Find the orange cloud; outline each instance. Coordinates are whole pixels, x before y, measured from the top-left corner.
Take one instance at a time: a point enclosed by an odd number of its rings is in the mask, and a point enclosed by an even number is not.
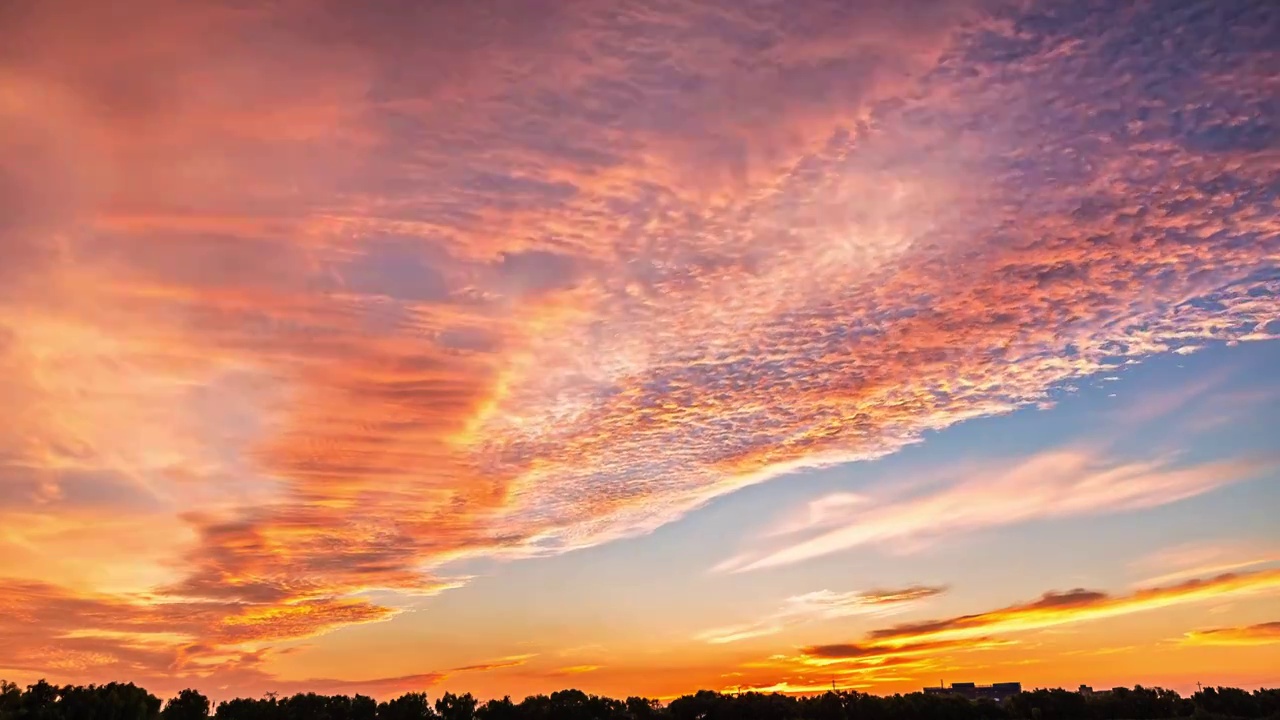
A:
[[[1114,617],[1176,605],[1242,594],[1273,591],[1280,588],[1280,570],[1262,570],[1250,573],[1226,574],[1205,580],[1195,579],[1173,585],[1140,589],[1127,596],[1113,597],[1101,592],[1081,589],[1046,593],[1037,601],[986,613],[897,626],[873,632],[870,637],[879,642],[898,644],[959,640],[993,634],[1037,630],[1060,625]]]
[[[409,692],[422,692],[460,674],[481,673],[523,665],[531,656],[525,655],[498,659],[488,662],[441,671],[394,677],[346,680],[321,678],[310,678],[299,680],[285,680],[264,676],[259,682],[259,687],[283,694],[310,692],[342,694],[361,693],[377,698],[389,698]]]
[[[972,653],[982,653],[1012,646],[1015,642],[983,638],[974,640],[925,642],[897,645],[877,643],[819,645],[802,648],[795,654],[777,654],[765,660],[746,663],[741,666],[742,673],[728,689],[748,689],[763,692],[821,692],[834,686],[839,689],[859,689],[900,683],[924,676],[957,661],[956,656]]]
[[[82,1],[69,8],[34,4],[0,27],[0,332],[0,577],[0,605],[54,633],[15,632],[5,665],[33,673],[58,666],[131,677],[191,662],[229,682],[257,682],[277,643],[394,616],[396,609],[361,597],[369,589],[421,595],[454,585],[439,569],[457,559],[555,554],[649,531],[717,497],[794,470],[880,456],[957,422],[1044,403],[1049,390],[1157,353],[1274,336],[1278,227],[1271,150],[1231,134],[1267,116],[1271,80],[1255,57],[1223,70],[1212,32],[1173,43],[1128,42],[1126,21],[1035,44],[969,2],[829,4],[799,24],[789,3],[721,4],[696,17],[675,6],[618,12],[590,3],[510,6],[507,24],[469,3],[436,3],[381,12],[288,2],[264,6]],[[1081,475],[1049,486],[1016,513],[1041,517],[1057,491],[1087,491],[1074,513],[1199,493],[1253,466],[1107,465],[1061,455]],[[1206,68],[1171,101],[1148,98],[1176,47],[1178,65]],[[1044,49],[994,68],[981,43],[1004,41]],[[834,536],[793,556],[874,540]],[[1119,45],[1136,54],[1125,73],[1110,54]],[[1086,77],[1116,78],[1104,87],[1080,87]]]
[[[381,697],[424,689],[458,674],[485,672],[524,665],[533,655],[512,656],[441,671],[388,678],[362,679],[282,679],[265,669],[272,656],[293,650],[273,650],[274,642],[315,637],[342,626],[385,619],[395,612],[362,600],[328,599],[251,604],[242,602],[126,596],[84,596],[43,584],[8,582],[0,585],[0,630],[10,641],[0,651],[0,667],[10,670],[50,673],[51,677],[106,679],[123,675],[140,678],[160,690],[175,690],[187,684],[233,684],[238,692],[361,692]]]
[[[1184,637],[1182,643],[1190,645],[1210,645],[1233,646],[1265,645],[1280,643],[1280,622],[1270,622],[1243,627],[1221,628],[1188,632]]]
[[[530,659],[536,656],[532,654],[518,655],[512,656],[485,663],[454,668],[450,673],[467,672],[482,672],[496,669],[500,669],[520,666],[525,664]]]
[[[577,675],[594,672],[600,669],[600,666],[596,665],[576,665],[559,668],[554,672],[565,675]]]
[[[1080,589],[1063,592],[1046,592],[1038,600],[981,613],[899,625],[872,631],[860,642],[824,644],[800,648],[796,654],[781,654],[742,666],[759,679],[759,687],[773,687],[782,682],[796,688],[824,677],[829,687],[834,677],[837,683],[896,683],[925,676],[956,662],[955,655],[1017,647],[1020,641],[1007,637],[1044,629],[1114,617],[1219,598],[1280,590],[1280,571],[1259,571],[1187,581],[1176,585],[1140,589],[1124,596],[1113,596],[1103,592]],[[1248,636],[1255,641],[1264,641],[1273,628],[1264,625],[1256,628],[1223,630],[1223,643]],[[1208,644],[1214,631],[1207,635],[1189,633],[1183,642]]]

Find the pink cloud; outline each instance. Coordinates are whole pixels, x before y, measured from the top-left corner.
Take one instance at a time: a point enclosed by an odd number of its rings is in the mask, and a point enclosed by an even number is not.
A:
[[[824,3],[799,19],[789,3],[711,3],[699,14],[671,5],[618,11],[587,3],[511,3],[503,22],[471,3],[402,4],[382,14],[348,4],[279,3],[268,6],[133,1],[21,5],[0,29],[0,234],[0,489],[0,518],[33,518],[3,538],[4,602],[30,612],[32,586],[55,598],[53,627],[158,627],[182,608],[192,646],[215,650],[228,679],[237,664],[270,664],[267,646],[396,613],[359,595],[369,590],[427,594],[453,585],[438,568],[465,557],[553,554],[647,532],[721,495],[804,468],[877,457],[962,421],[1044,403],[1049,390],[1161,352],[1274,335],[1277,226],[1270,151],[1225,132],[1262,118],[1272,79],[1251,55],[1227,72],[1208,32],[1178,45],[1179,58],[1206,71],[1149,108],[1147,73],[1170,65],[1164,44],[1126,42],[1126,23],[1080,28],[994,70],[982,42],[1024,41],[974,3]],[[814,514],[822,522],[866,518],[875,532],[836,530],[772,556],[775,563],[896,536],[888,516],[911,522],[976,496],[1025,520],[1070,494],[1064,513],[1148,507],[1254,472],[1247,462],[1179,468],[1163,462],[1111,464],[1068,452],[1049,459],[1073,472],[1038,466],[1005,469],[1020,504],[968,485],[918,502],[858,504],[837,498]],[[17,663],[156,674],[173,663],[177,649],[105,635],[52,641],[24,636]],[[1179,136],[1169,128],[1185,107],[1228,108]],[[132,553],[110,553],[82,526],[108,522]],[[960,516],[953,530],[997,522],[982,512]],[[1118,127],[1099,125],[1116,110],[1145,116]],[[1115,45],[1140,57],[1118,73]],[[91,577],[81,562],[43,558],[102,557]]]

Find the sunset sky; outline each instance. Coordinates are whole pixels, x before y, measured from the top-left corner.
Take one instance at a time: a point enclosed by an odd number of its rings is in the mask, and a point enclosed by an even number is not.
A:
[[[702,688],[898,692],[949,681],[1021,681],[1027,686],[1280,686],[1280,3],[1268,0],[123,0],[0,1],[0,678],[22,683],[134,681],[161,695],[192,686],[216,698],[277,692],[530,694],[570,687],[617,696],[669,697]]]

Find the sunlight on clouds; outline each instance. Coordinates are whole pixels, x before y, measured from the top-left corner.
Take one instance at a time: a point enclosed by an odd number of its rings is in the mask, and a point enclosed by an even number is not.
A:
[[[1185,644],[1192,645],[1207,645],[1240,646],[1280,644],[1280,622],[1271,622],[1251,626],[1231,628],[1221,628],[1188,632],[1181,641]]]
[[[1273,51],[1239,29],[1265,27],[1267,7],[1212,15],[1190,30],[1169,13],[1118,21],[1108,9],[1019,25],[1021,10],[977,2],[817,3],[800,22],[789,2],[712,2],[704,16],[675,3],[646,8],[498,2],[505,24],[476,4],[245,4],[130,1],[0,8],[0,299],[0,603],[8,611],[0,667],[79,679],[86,668],[171,683],[212,676],[225,686],[262,688],[291,642],[410,613],[403,600],[457,587],[450,563],[554,555],[649,533],[722,496],[802,470],[881,457],[963,421],[1051,405],[1051,393],[1158,355],[1276,336],[1280,235],[1265,66]],[[913,497],[880,491],[823,498],[725,569],[781,566],[839,550],[1037,519],[1142,509],[1201,494],[1274,468],[1268,460],[1118,460],[1068,447]],[[877,608],[863,593],[796,597],[773,615],[714,635],[770,634],[804,621]],[[353,687],[403,687],[447,677],[449,668],[418,668]]]
[[[896,645],[925,641],[951,641],[983,636],[992,633],[1029,631],[1077,622],[1114,617],[1176,605],[1244,594],[1273,592],[1280,587],[1280,571],[1270,570],[1235,575],[1227,574],[1204,580],[1196,579],[1173,585],[1139,589],[1127,596],[1111,597],[1103,593],[1079,589],[1061,593],[1047,593],[1035,602],[982,614],[958,617],[939,621],[908,624],[873,632],[870,636],[880,642]]]
[[[1143,584],[1155,585],[1193,578],[1257,568],[1280,563],[1280,552],[1241,541],[1219,542],[1206,543],[1183,543],[1140,558],[1132,564],[1133,569],[1149,574],[1156,571],[1161,574],[1143,580]]]
[[[1022,636],[1032,631],[1084,623],[1228,597],[1276,593],[1280,588],[1280,571],[1263,571],[1192,580],[1174,585],[1144,588],[1121,596],[1081,589],[1064,592],[1047,592],[1037,600],[1000,609],[942,619],[907,623],[872,631],[858,642],[802,647],[798,654],[781,654],[759,661],[745,663],[742,668],[764,678],[781,676],[794,683],[819,678],[885,683],[901,682],[903,673],[914,676],[940,671],[950,662],[964,668],[974,664],[952,656],[998,652],[1022,642],[1009,636]],[[1183,643],[1261,644],[1271,633],[1270,625],[1187,634]],[[984,656],[983,665],[994,665],[998,660]]]
[[[747,571],[794,563],[859,546],[922,539],[1047,518],[1093,513],[1123,512],[1175,502],[1254,477],[1277,466],[1272,459],[1246,459],[1178,465],[1173,458],[1134,462],[1117,462],[1080,449],[1054,449],[1018,462],[970,471],[971,476],[924,493],[850,503],[844,494],[817,501],[818,513],[811,502],[809,521],[803,524],[792,522],[765,536],[805,535],[771,550],[744,554],[718,564],[717,571]]]
[[[722,644],[780,633],[790,626],[857,615],[884,616],[900,612],[922,600],[945,593],[944,587],[913,586],[894,590],[875,590],[863,592],[836,592],[821,590],[787,598],[777,611],[754,623],[710,630],[698,634],[697,639],[714,644]]]

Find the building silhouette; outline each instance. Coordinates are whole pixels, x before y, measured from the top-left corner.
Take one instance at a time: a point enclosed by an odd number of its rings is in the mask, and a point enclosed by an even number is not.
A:
[[[1078,693],[1085,696],[1090,697],[1106,696],[1112,694],[1115,690],[1124,688],[1119,688],[1095,690],[1092,686],[1082,684],[1079,687]]]
[[[978,685],[972,682],[962,682],[960,683],[953,683],[949,686],[943,683],[936,687],[923,687],[923,693],[930,695],[954,695],[964,697],[970,700],[988,699],[998,702],[1023,691],[1020,682],[1005,682],[988,685]]]

